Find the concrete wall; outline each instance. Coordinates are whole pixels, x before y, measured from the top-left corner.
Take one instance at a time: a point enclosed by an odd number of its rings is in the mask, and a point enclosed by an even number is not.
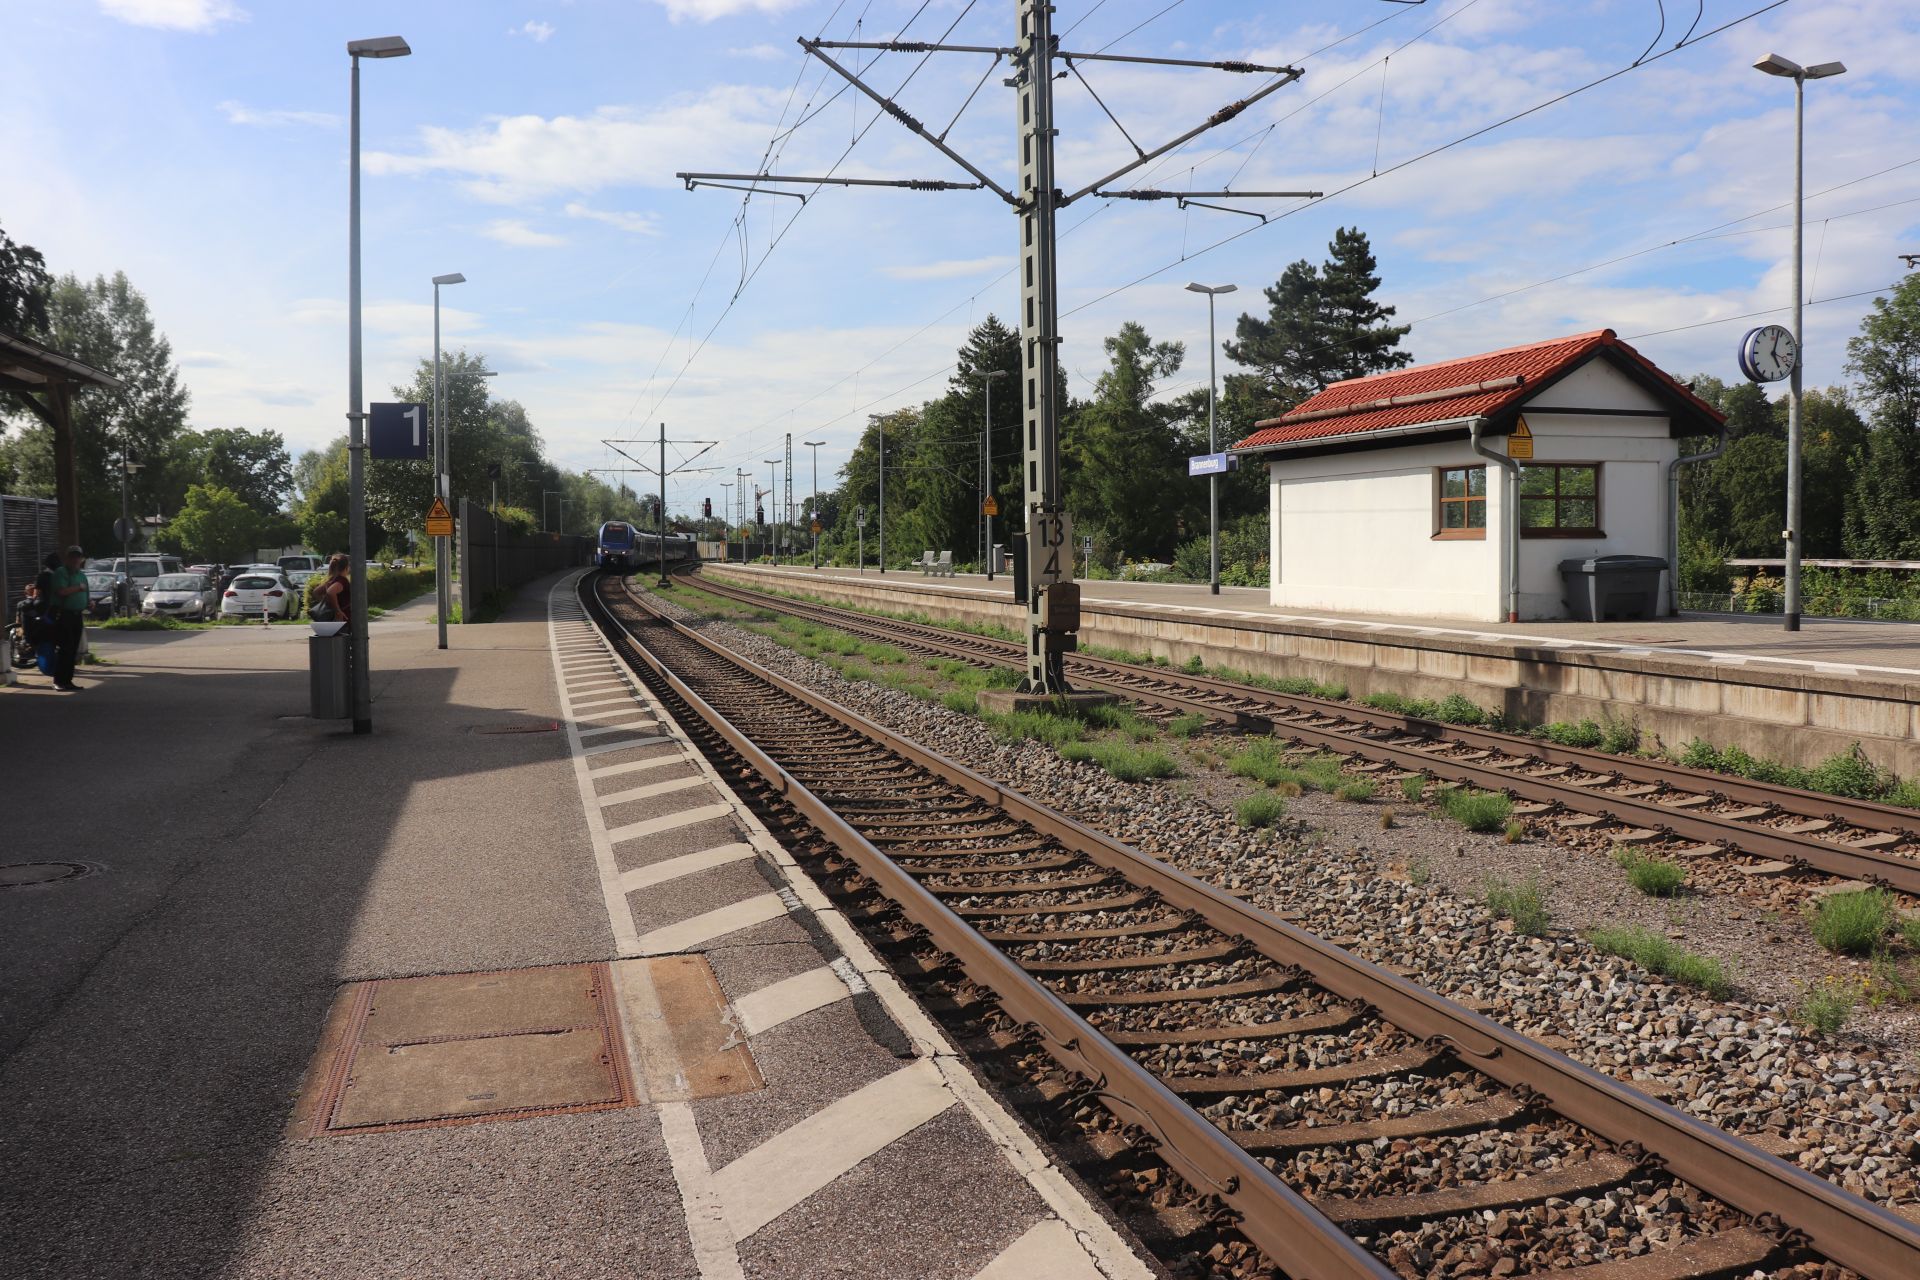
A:
[[[1303,458],[1272,455],[1269,463],[1271,523],[1271,603],[1278,607],[1486,621],[1504,620],[1509,586],[1506,541],[1516,498],[1505,470],[1474,453],[1467,441],[1454,441]],[[1526,619],[1567,617],[1559,561],[1607,554],[1666,555],[1665,463],[1678,454],[1659,401],[1598,359],[1542,392],[1523,409],[1535,441],[1535,462],[1598,463],[1602,536],[1595,538],[1521,538],[1519,614]],[[1438,469],[1486,464],[1489,468],[1485,539],[1438,538]]]
[[[1080,643],[1152,654],[1177,664],[1196,656],[1210,666],[1345,685],[1355,699],[1379,691],[1437,700],[1456,693],[1517,722],[1532,725],[1610,716],[1637,722],[1647,744],[1679,747],[1697,736],[1718,747],[1739,746],[1757,756],[1809,766],[1858,742],[1871,760],[1904,776],[1920,776],[1920,682],[1740,668],[1675,655],[1644,657],[1560,651],[1523,642],[1386,634],[1352,625],[1186,617],[1104,601],[1085,601]],[[823,599],[947,619],[1023,628],[1024,614],[1007,593],[990,596],[942,591],[895,573],[852,584],[843,578],[802,580],[758,567],[703,568],[721,581],[810,593]]]

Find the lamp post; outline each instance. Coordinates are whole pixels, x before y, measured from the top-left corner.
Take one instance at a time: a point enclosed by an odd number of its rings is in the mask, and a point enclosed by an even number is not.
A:
[[[411,50],[404,38],[391,36],[349,42],[346,47],[350,58],[349,225],[349,525],[352,716],[354,734],[371,733],[370,656],[368,634],[366,578],[366,526],[364,477],[365,415],[363,410],[360,224],[360,123],[359,60],[409,56]]]
[[[542,509],[541,518],[544,524],[546,508],[546,500],[549,494],[557,496],[558,527],[549,531],[564,533],[564,490],[552,490],[543,488],[541,492]]]
[[[722,563],[727,562],[730,544],[732,521],[732,492],[736,483],[720,482],[719,486],[723,491],[723,502],[721,507],[722,533]]]
[[[812,450],[812,469],[811,490],[809,506],[809,527],[812,539],[812,569],[818,570],[818,479],[817,450],[825,441],[803,441],[802,444]]]
[[[1216,429],[1216,366],[1217,346],[1215,324],[1215,298],[1219,295],[1237,291],[1237,286],[1230,284],[1210,286],[1190,282],[1185,289],[1208,296],[1209,325],[1208,451],[1210,455],[1217,452]],[[1218,497],[1219,474],[1209,474],[1210,592],[1217,595],[1220,589],[1219,526]]]
[[[434,309],[434,369],[432,394],[434,473],[435,492],[443,501],[449,497],[449,470],[445,417],[445,398],[442,380],[442,357],[440,337],[440,290],[442,286],[465,283],[464,275],[456,272],[433,277]],[[437,648],[447,649],[447,616],[450,611],[450,569],[447,538],[436,538]]]
[[[1805,67],[1772,53],[1755,62],[1755,68],[1769,75],[1792,79],[1795,86],[1794,204],[1792,266],[1792,331],[1796,354],[1789,377],[1785,567],[1784,630],[1800,630],[1802,534],[1802,404],[1804,345],[1802,326],[1803,300],[1804,86],[1808,79],[1822,79],[1842,74],[1847,68],[1839,61]]]
[[[985,390],[985,423],[983,431],[983,466],[982,507],[984,525],[982,550],[987,580],[993,581],[992,539],[993,511],[988,505],[993,499],[991,431],[991,388],[994,380],[1010,376],[1007,370],[991,370],[981,375]]]
[[[878,569],[883,576],[886,571],[884,529],[885,466],[884,415],[871,415],[870,420],[878,429],[878,502],[877,519],[878,541]]]

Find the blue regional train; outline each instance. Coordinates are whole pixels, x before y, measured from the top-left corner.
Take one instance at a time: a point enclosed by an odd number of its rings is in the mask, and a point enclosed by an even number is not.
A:
[[[635,544],[635,530],[631,524],[621,521],[607,521],[599,527],[594,563],[599,567],[623,572],[631,571],[635,566],[634,550]]]

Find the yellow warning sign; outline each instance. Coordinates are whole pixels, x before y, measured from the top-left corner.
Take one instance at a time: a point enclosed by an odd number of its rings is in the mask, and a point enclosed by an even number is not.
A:
[[[453,537],[455,530],[455,523],[446,503],[440,496],[434,496],[426,518],[426,534],[430,537]]]
[[[823,531],[823,526],[818,520],[811,523],[811,530],[812,534],[817,535]]]
[[[992,495],[988,495],[984,500],[982,506],[983,514],[987,516],[999,516],[999,505],[996,498]]]
[[[1534,456],[1534,438],[1523,416],[1517,420],[1514,431],[1509,435],[1507,444],[1509,458],[1517,460],[1532,460]]]

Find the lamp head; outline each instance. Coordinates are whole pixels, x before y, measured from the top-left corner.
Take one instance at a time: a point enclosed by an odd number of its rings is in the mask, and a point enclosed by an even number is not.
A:
[[[412,51],[404,38],[397,36],[386,36],[348,42],[347,51],[351,57],[386,58],[409,56]]]
[[[1798,64],[1777,54],[1769,53],[1753,64],[1755,68],[1767,74],[1788,78],[1796,78],[1803,74],[1804,69]]]
[[[456,272],[432,277],[432,283],[437,286],[465,283],[466,279],[463,274]]]
[[[1237,285],[1227,284],[1219,286],[1208,286],[1196,283],[1190,283],[1185,287],[1187,291],[1210,295],[1226,294],[1237,291]]]
[[[1844,63],[1837,61],[1813,65],[1805,69],[1805,77],[1809,79],[1820,79],[1843,74],[1846,70]]]
[[[818,447],[823,445],[828,442],[822,441],[803,441],[801,442],[804,446],[811,447]]]

